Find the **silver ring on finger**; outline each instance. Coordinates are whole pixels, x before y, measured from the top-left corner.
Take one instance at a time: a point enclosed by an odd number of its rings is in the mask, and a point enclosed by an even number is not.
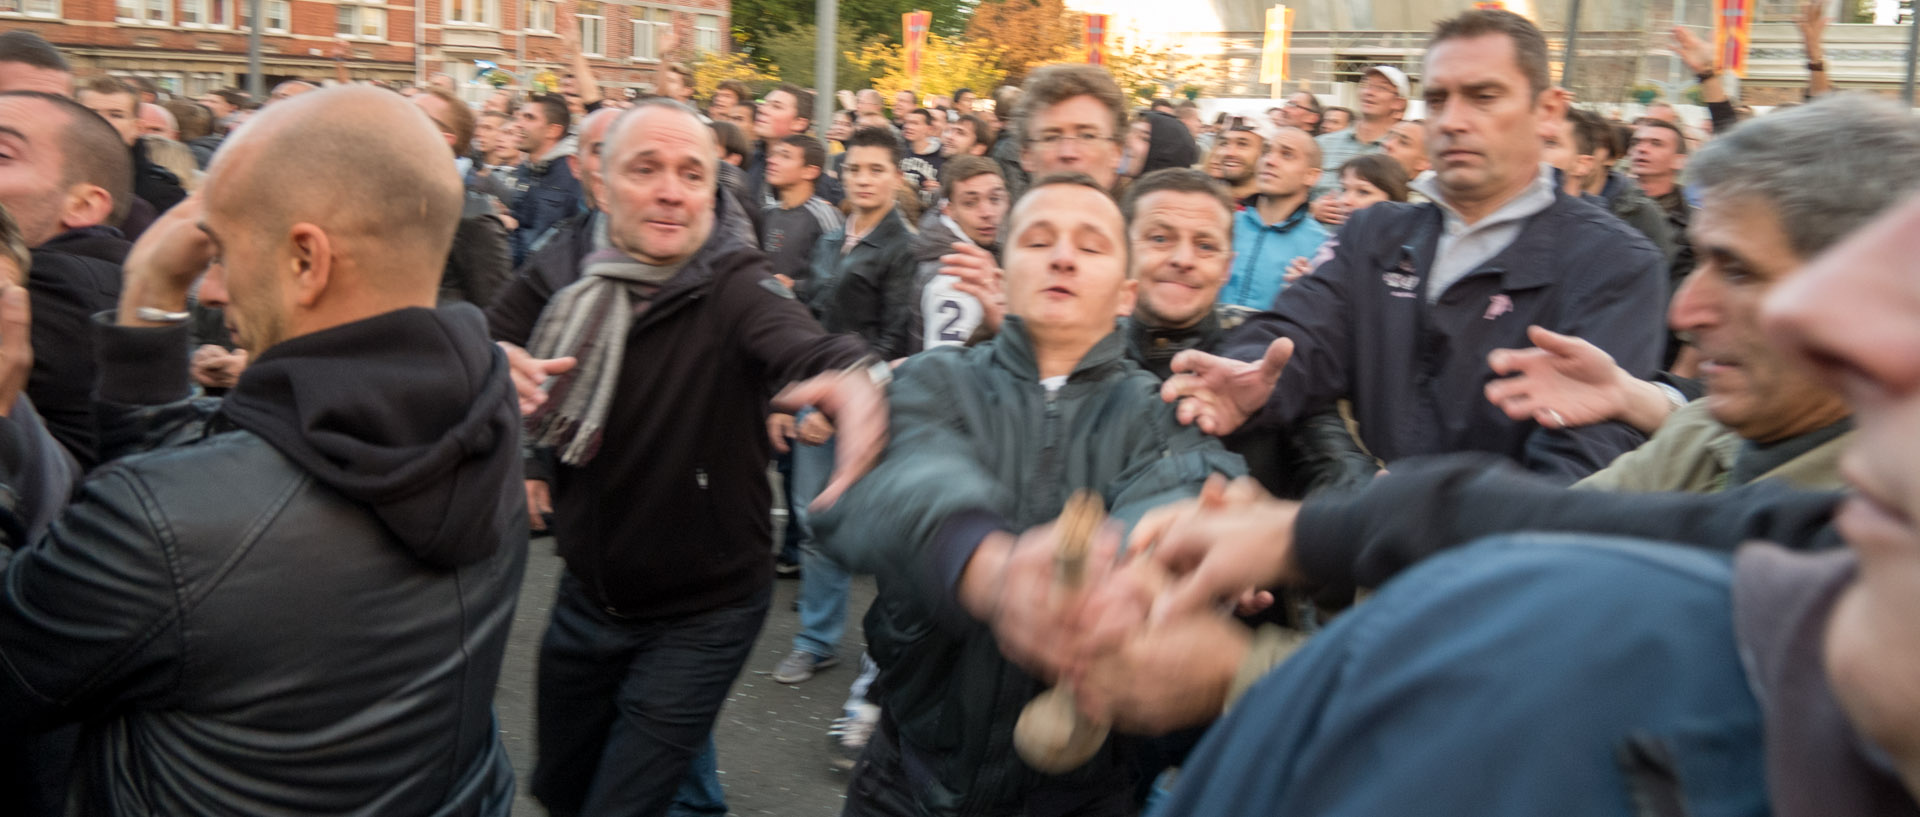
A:
[[[1565,429],[1568,425],[1563,416],[1554,409],[1548,408],[1546,411],[1548,415],[1554,422],[1556,428]]]

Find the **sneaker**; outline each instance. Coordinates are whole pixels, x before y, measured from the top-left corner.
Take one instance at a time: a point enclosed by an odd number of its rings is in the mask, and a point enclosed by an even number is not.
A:
[[[876,704],[860,703],[845,712],[842,717],[835,719],[829,730],[829,736],[833,744],[833,754],[829,757],[833,767],[842,771],[849,771],[855,766],[879,720],[881,710]]]
[[[774,571],[777,578],[790,579],[798,579],[801,573],[801,565],[797,562],[793,562],[776,560]]]
[[[798,684],[810,679],[818,671],[837,665],[839,660],[833,656],[818,656],[803,650],[796,649],[778,664],[772,675],[774,681],[785,684]]]

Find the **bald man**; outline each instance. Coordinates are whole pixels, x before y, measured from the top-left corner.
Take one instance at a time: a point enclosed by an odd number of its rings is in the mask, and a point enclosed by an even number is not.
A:
[[[97,814],[508,814],[513,777],[493,722],[491,702],[525,560],[526,522],[520,497],[519,420],[507,361],[470,305],[434,310],[439,274],[460,210],[460,181],[447,169],[445,140],[400,97],[370,87],[314,91],[272,106],[224,146],[201,192],[160,219],[129,254],[118,315],[100,324],[102,434],[120,444],[42,538],[0,546],[0,743],[59,722],[85,723],[73,792],[79,812]],[[200,298],[225,309],[237,339],[255,361],[217,410],[188,399],[187,293],[201,273]]]
[[[530,788],[552,815],[663,814],[753,647],[770,601],[772,578],[767,397],[792,380],[850,366],[865,356],[864,344],[852,335],[829,335],[771,274],[769,263],[738,226],[743,217],[717,185],[718,146],[696,112],[677,102],[653,98],[620,115],[602,144],[599,192],[605,227],[541,248],[488,312],[495,338],[529,350],[510,352],[529,389],[548,364],[566,368],[535,400],[530,442],[554,452],[551,480],[556,541],[567,566],[539,656],[538,760]],[[812,379],[791,393],[835,418],[845,469],[823,495],[827,504],[877,452],[884,426],[884,399],[863,371]]]

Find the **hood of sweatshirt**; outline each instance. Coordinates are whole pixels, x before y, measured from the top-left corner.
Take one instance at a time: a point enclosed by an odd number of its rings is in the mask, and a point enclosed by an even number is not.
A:
[[[406,308],[283,341],[254,360],[225,399],[221,413],[236,426],[257,435],[324,484],[367,506],[419,560],[443,569],[478,562],[492,555],[510,534],[525,530],[524,503],[511,501],[522,488],[520,418],[505,356],[488,338],[481,312],[469,304],[457,304],[441,309]]]

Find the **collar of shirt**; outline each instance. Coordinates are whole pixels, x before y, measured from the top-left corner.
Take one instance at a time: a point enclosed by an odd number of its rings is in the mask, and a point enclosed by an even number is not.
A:
[[[1475,224],[1469,225],[1445,199],[1435,178],[1415,183],[1415,189],[1429,197],[1441,209],[1444,227],[1427,280],[1427,298],[1430,303],[1438,300],[1447,288],[1502,251],[1518,236],[1524,221],[1551,207],[1555,200],[1552,167],[1542,162],[1532,184]]]
[[[955,236],[957,241],[962,241],[975,246],[979,246],[957,223],[951,216],[943,212],[939,217],[939,221]]]

